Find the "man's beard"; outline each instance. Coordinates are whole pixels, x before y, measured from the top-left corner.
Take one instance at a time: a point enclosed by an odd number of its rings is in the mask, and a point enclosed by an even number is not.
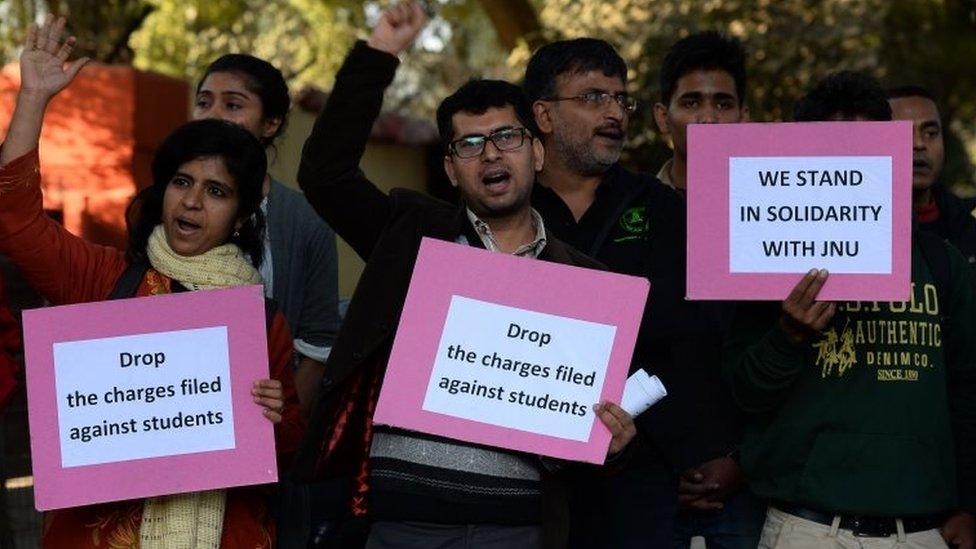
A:
[[[602,175],[618,162],[620,155],[620,150],[609,152],[600,151],[591,144],[590,140],[579,141],[556,135],[554,140],[556,151],[563,160],[567,168],[576,173],[583,176],[593,176]]]

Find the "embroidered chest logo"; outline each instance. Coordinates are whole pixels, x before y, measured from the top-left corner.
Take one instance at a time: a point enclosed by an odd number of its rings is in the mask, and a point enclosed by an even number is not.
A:
[[[835,373],[838,377],[842,377],[848,369],[857,364],[857,358],[854,346],[854,333],[848,320],[839,336],[834,326],[825,332],[823,339],[812,346],[818,350],[816,364],[822,368],[821,377],[825,378]]]
[[[620,242],[646,239],[649,232],[649,226],[646,207],[641,206],[631,208],[625,211],[619,219],[619,223],[620,227],[626,234],[614,240],[614,242]]]

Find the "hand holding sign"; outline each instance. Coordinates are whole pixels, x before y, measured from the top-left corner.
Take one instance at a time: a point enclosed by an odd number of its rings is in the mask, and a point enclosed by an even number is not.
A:
[[[804,123],[691,125],[688,129],[688,241],[687,290],[689,299],[782,300],[796,284],[796,279],[812,267],[829,269],[832,275],[819,294],[826,300],[900,301],[909,298],[911,210],[911,125],[903,122],[820,122]]]
[[[270,423],[280,423],[284,406],[282,381],[268,379],[269,369],[262,287],[244,287],[64,306],[24,311],[25,343],[36,505],[43,510],[167,494],[272,482],[277,480],[274,435]],[[196,311],[189,321],[187,310]]]
[[[273,424],[279,424],[282,420],[282,412],[284,408],[284,399],[282,385],[280,381],[271,379],[263,379],[255,382],[252,389],[252,393],[255,402],[264,408],[263,412],[265,417],[269,419]]]
[[[612,436],[611,442],[608,451],[608,456],[612,456],[623,450],[636,435],[636,428],[630,414],[612,402],[606,402],[594,405],[594,410],[599,418],[609,430]]]
[[[425,238],[421,246],[373,422],[470,442],[577,461],[604,463],[608,453],[620,452],[636,434],[631,415],[610,401],[620,399],[648,289],[647,280],[526,259]],[[546,285],[526,285],[524,280],[546,280]]]
[[[780,327],[792,343],[799,344],[807,342],[826,327],[832,318],[836,310],[836,305],[831,302],[815,301],[828,276],[827,270],[811,269],[793,289],[783,304],[783,313],[780,320]]]

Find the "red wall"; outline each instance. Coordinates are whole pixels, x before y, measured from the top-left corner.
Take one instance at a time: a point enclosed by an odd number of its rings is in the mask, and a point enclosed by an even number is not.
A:
[[[124,209],[137,190],[151,183],[150,166],[153,151],[167,134],[188,119],[188,84],[182,81],[121,66],[112,66],[89,63],[70,86],[50,104],[42,133],[40,149],[42,182],[45,209],[61,219],[69,231],[93,241],[122,248],[125,244]],[[9,65],[0,71],[0,135],[5,135],[19,84],[19,68],[15,65]]]

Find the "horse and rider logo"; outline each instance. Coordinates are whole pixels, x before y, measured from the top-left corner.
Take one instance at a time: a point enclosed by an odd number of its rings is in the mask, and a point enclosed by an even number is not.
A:
[[[857,357],[854,345],[854,334],[849,325],[849,319],[839,336],[834,326],[824,332],[824,338],[812,346],[818,349],[816,364],[822,368],[821,377],[825,378],[835,373],[838,377],[842,377],[848,369],[857,364]]]

